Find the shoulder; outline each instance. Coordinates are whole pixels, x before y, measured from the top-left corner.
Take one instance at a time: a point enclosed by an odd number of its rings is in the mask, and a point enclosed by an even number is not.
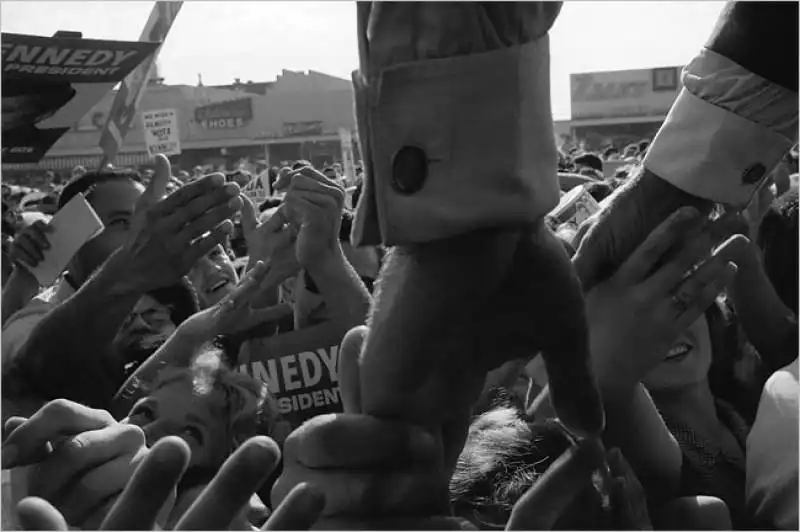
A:
[[[14,358],[17,352],[27,339],[32,331],[39,322],[51,311],[54,306],[51,302],[38,299],[34,299],[23,308],[11,316],[2,327],[2,361],[6,362]]]

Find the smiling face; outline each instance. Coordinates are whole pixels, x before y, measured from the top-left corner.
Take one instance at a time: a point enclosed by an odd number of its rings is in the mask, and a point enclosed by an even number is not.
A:
[[[643,382],[650,391],[672,391],[698,384],[707,378],[712,359],[712,349],[708,323],[706,317],[702,316],[689,327],[674,343],[662,362],[647,374]]]
[[[199,260],[189,273],[188,277],[197,292],[198,298],[202,308],[207,308],[217,303],[234,290],[238,282],[238,278],[235,268],[228,255],[221,245],[217,245],[204,257]]]
[[[120,328],[113,342],[115,349],[122,357],[122,364],[126,366],[132,364],[137,365],[143,362],[139,358],[153,352],[160,345],[176,330],[176,326],[172,319],[172,309],[146,294],[142,296]]]
[[[224,411],[224,398],[220,392],[215,390],[203,395],[196,393],[191,379],[184,376],[178,376],[164,383],[147,397],[139,401],[131,410],[127,421],[142,428],[145,434],[147,444],[150,448],[160,439],[166,436],[178,436],[185,440],[191,450],[191,459],[189,467],[218,468],[227,457],[230,446],[230,439],[227,431],[226,416],[222,415]]]

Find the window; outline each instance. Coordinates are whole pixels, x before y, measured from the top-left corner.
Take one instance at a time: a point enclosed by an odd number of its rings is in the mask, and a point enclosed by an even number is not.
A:
[[[653,69],[652,73],[653,79],[653,90],[657,92],[660,91],[673,91],[678,88],[679,72],[679,67],[671,67],[669,68],[663,68]]]

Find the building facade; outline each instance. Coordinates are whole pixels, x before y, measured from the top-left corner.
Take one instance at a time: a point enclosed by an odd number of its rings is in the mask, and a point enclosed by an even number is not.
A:
[[[682,67],[674,67],[572,74],[570,78],[571,92],[571,119],[556,126],[558,132],[574,141],[583,142],[587,149],[596,150],[612,144],[621,149],[628,144],[652,138],[666,117],[681,88],[680,77]]]
[[[339,130],[355,131],[353,112],[353,95],[350,81],[313,71],[305,72],[284,71],[274,82],[258,83],[238,83],[222,87],[151,84],[144,93],[137,112],[171,109],[177,112],[181,154],[170,157],[174,167],[190,171],[196,166],[233,169],[243,160],[271,165],[303,158],[321,165],[341,160]],[[58,141],[43,160],[34,165],[3,165],[3,170],[69,170],[78,165],[91,169],[99,165],[102,155],[98,142],[117,92],[111,92],[93,108]],[[148,165],[151,159],[148,155],[141,118],[137,117],[117,157],[113,162],[117,166],[128,167]]]

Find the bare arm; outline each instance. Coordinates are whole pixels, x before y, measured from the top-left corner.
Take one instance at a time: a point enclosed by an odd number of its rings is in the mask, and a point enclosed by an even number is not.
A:
[[[74,295],[55,308],[35,327],[15,358],[6,364],[2,371],[3,398],[15,403],[27,399],[49,400],[63,397],[95,407],[102,407],[114,391],[115,384],[110,376],[108,361],[105,356],[109,351],[109,347],[120,326],[141,296],[141,292],[121,280],[126,278],[125,257],[117,251]],[[5,411],[4,415],[14,415]]]
[[[371,297],[366,287],[342,251],[341,246],[337,242],[336,249],[323,260],[309,267],[309,272],[326,304],[338,320],[340,319],[349,321],[353,326],[362,325],[366,322],[371,302]]]
[[[601,385],[606,415],[606,427],[603,438],[608,447],[619,447],[648,493],[668,498],[676,495],[679,487],[682,463],[682,454],[677,442],[666,426],[650,396],[643,385],[639,383],[632,389],[626,391],[610,389]],[[537,419],[556,417],[549,399],[549,390],[546,386],[533,403],[527,413]]]

